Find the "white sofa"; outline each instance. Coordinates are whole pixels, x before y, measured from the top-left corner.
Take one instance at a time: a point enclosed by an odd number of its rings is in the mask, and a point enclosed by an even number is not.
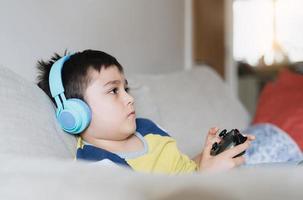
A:
[[[76,141],[74,137],[64,133],[59,127],[54,116],[54,106],[46,95],[33,83],[26,80],[8,69],[1,67],[0,72],[0,160],[0,199],[7,199],[169,199],[303,199],[303,171],[302,167],[264,167],[238,168],[225,173],[215,174],[194,174],[175,176],[143,174],[120,168],[111,168],[104,166],[97,166],[74,161],[76,146]],[[249,125],[250,117],[237,98],[230,94],[226,85],[213,70],[207,67],[197,67],[192,70],[160,75],[150,75],[126,74],[130,84],[131,91],[135,98],[135,103],[138,117],[146,117],[153,120],[175,137],[181,150],[190,156],[197,154],[202,148],[206,133],[210,127],[216,126],[229,129],[234,128],[243,129]]]

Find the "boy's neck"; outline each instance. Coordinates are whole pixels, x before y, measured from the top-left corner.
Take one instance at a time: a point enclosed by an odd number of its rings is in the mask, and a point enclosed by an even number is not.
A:
[[[143,149],[145,147],[144,146],[141,140],[134,134],[132,134],[127,138],[123,140],[111,140],[99,139],[92,137],[90,137],[86,135],[82,135],[82,139],[87,142],[94,146],[98,147],[111,152],[126,152],[139,151]]]

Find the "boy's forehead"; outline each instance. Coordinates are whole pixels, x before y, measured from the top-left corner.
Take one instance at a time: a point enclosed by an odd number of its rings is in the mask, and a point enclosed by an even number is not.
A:
[[[90,73],[92,79],[92,83],[97,81],[99,85],[101,82],[102,86],[104,86],[108,83],[115,81],[119,81],[122,83],[127,82],[125,79],[124,74],[119,71],[117,67],[113,66],[109,66],[111,67],[105,68],[107,69],[103,68],[99,72],[95,70],[91,70],[93,71]]]

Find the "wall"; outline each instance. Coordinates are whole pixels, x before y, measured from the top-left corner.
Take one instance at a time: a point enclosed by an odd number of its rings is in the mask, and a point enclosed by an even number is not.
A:
[[[0,3],[0,65],[8,67],[30,80],[34,81],[36,71],[35,66],[37,59],[47,59],[55,52],[63,53],[66,48],[70,51],[77,51],[89,48],[103,50],[115,56],[126,69],[127,73],[135,71],[141,73],[149,72],[154,73],[162,73],[183,69],[184,67],[184,0],[178,0],[84,0],[54,0],[50,1],[42,0],[14,0],[6,1],[2,0]]]

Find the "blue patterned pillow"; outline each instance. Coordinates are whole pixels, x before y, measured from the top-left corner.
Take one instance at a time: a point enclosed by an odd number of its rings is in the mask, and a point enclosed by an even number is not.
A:
[[[289,135],[279,128],[273,125],[268,123],[263,123],[265,124],[260,124],[254,125],[245,130],[244,133],[251,134],[256,136],[256,140],[252,142],[251,146],[244,155],[246,159],[246,164],[272,163],[281,162],[297,162],[303,159],[302,153],[299,147],[293,139]]]

